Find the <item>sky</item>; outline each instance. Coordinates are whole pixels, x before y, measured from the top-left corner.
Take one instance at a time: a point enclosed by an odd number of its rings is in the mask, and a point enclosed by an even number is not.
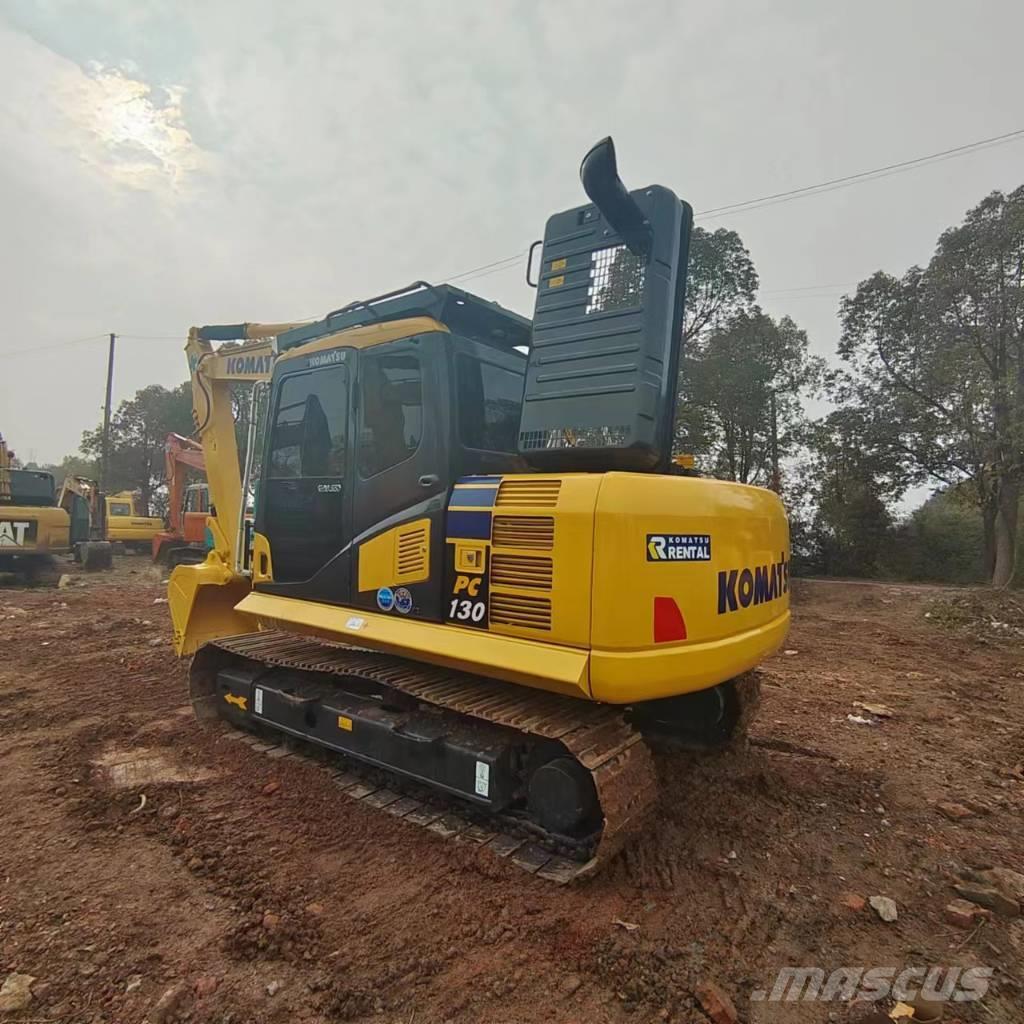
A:
[[[597,138],[612,134],[627,185],[666,184],[691,203],[703,227],[738,230],[761,275],[760,304],[774,316],[790,315],[808,332],[814,351],[835,358],[838,300],[878,268],[897,273],[929,259],[938,236],[988,193],[1024,184],[1024,138],[800,200],[707,217],[699,212],[914,158],[1024,128],[1024,5],[1017,0],[863,0],[855,5],[786,0],[700,4],[678,0],[622,0],[367,2],[343,0],[0,0],[0,289],[7,327],[0,336],[0,430],[23,458],[58,462],[102,416],[107,332],[118,333],[114,402],[153,382],[173,387],[188,376],[182,346],[190,324],[304,319],[421,278],[439,282],[481,266],[488,269],[456,283],[528,315],[534,301],[518,259],[487,267],[527,249],[551,213],[584,202],[577,174],[580,158]]]

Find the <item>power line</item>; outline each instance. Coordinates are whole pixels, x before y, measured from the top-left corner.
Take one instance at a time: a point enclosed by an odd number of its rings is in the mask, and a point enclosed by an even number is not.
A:
[[[749,209],[757,206],[786,201],[823,191],[829,191],[871,179],[876,176],[882,176],[918,167],[953,156],[965,155],[976,150],[1006,143],[1024,135],[1024,128],[947,149],[927,155],[832,179],[815,184],[701,211],[697,215],[702,216]]]
[[[89,336],[70,340],[55,342],[48,344],[13,350],[1,354],[5,357],[47,351],[85,343],[107,337],[107,333],[97,333]]]
[[[14,356],[56,350],[107,338],[108,333],[98,333],[85,337],[54,342],[47,344],[17,349],[7,352],[0,352],[4,358]],[[122,334],[117,333],[118,339],[164,341],[185,341],[184,334],[150,335]]]
[[[789,190],[695,212],[698,217],[736,213],[817,195],[869,181],[1004,144],[1024,136],[1024,128],[950,148],[926,155],[835,178]],[[448,276],[443,279],[449,282],[474,280],[511,269],[526,255],[527,250],[523,249],[513,254]],[[99,339],[107,335],[98,333],[87,337],[11,351],[4,356],[14,356],[67,347]],[[811,285],[762,293],[764,297],[792,292],[808,292],[823,289],[842,290],[853,285]],[[132,339],[162,341],[183,339],[180,334],[157,335],[124,334],[119,337]]]
[[[876,178],[924,166],[930,163],[971,153],[982,149],[1004,144],[1024,136],[1024,128],[954,147],[923,156],[840,177],[782,192],[695,212],[697,217],[745,211],[767,205],[771,205],[847,187]],[[488,268],[510,263],[524,256],[524,251],[466,271],[447,280],[469,280],[479,276],[488,276],[481,271],[493,272]],[[506,265],[499,269],[511,269]]]
[[[493,262],[479,266],[463,272],[448,276],[443,280],[450,281],[456,281],[471,276],[477,276],[479,272],[494,268],[506,269],[501,265],[520,260],[526,254],[527,250],[523,249],[515,254]],[[486,276],[481,274],[478,276]]]

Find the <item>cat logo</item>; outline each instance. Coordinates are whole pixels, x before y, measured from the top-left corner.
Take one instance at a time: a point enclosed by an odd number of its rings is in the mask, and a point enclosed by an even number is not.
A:
[[[0,521],[0,547],[22,547],[25,543],[26,536],[32,523],[16,521]]]
[[[224,698],[227,703],[237,706],[242,711],[247,711],[247,698],[243,696],[237,696],[228,692]]]

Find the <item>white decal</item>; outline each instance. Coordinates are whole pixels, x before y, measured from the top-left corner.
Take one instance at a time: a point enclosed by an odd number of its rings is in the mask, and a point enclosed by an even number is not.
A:
[[[475,790],[476,794],[485,797],[489,796],[489,780],[490,768],[488,764],[479,760],[476,761],[475,784]]]
[[[30,525],[30,522],[4,521],[0,521],[0,547],[9,546],[15,546],[20,547],[24,546],[25,539],[25,535]]]
[[[471,621],[475,623],[481,622],[486,614],[486,606],[483,601],[472,601],[464,599],[452,598],[448,619],[460,621]]]
[[[263,715],[263,696],[264,692],[262,688],[256,687],[254,693],[254,709],[256,714]]]
[[[357,631],[362,629],[365,626],[366,622],[365,618],[353,616],[348,619],[346,623],[346,628]]]

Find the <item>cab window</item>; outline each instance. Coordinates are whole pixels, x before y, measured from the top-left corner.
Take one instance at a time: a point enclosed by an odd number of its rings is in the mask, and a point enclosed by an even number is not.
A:
[[[459,410],[459,432],[463,445],[469,448],[490,451],[515,453],[517,449],[524,385],[524,376],[512,370],[459,353],[457,360],[457,375]]]
[[[410,458],[418,449],[422,436],[423,419],[422,406],[422,374],[419,354],[413,352],[388,354],[370,352],[361,355],[358,384],[360,389],[358,467],[362,478],[369,478]]]
[[[292,375],[284,379],[280,388],[271,442],[269,476],[273,479],[323,477],[342,478],[345,471],[348,403],[346,370],[342,365],[307,373]]]
[[[110,505],[110,515],[117,516],[129,517],[133,515],[132,507],[130,503],[126,502],[112,502]]]

